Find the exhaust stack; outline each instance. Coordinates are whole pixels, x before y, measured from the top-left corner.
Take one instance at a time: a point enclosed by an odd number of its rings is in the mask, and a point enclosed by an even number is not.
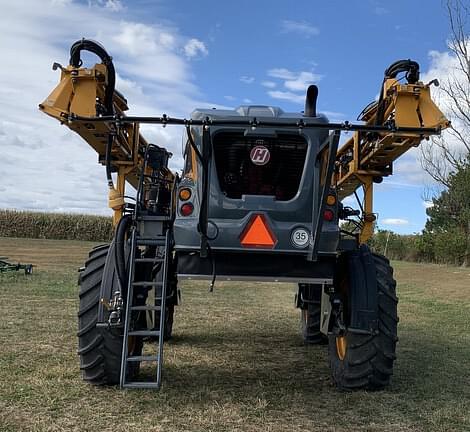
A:
[[[307,117],[316,117],[316,109],[318,93],[318,87],[315,85],[310,85],[307,90],[305,103],[304,116]]]

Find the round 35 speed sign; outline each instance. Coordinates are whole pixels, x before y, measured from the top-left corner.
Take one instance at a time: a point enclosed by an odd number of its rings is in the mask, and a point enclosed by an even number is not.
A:
[[[309,242],[310,236],[309,232],[307,229],[303,228],[297,228],[292,232],[291,236],[291,239],[294,246],[298,248],[303,248],[307,246]]]

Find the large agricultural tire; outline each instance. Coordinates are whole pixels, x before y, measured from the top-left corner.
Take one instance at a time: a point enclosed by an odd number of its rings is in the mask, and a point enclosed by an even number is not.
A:
[[[380,390],[389,385],[391,376],[393,372],[393,364],[396,357],[395,353],[397,340],[397,326],[398,322],[397,309],[396,283],[393,277],[393,270],[387,258],[381,255],[371,253],[375,265],[377,288],[378,318],[378,330],[373,334],[362,334],[346,330],[342,336],[337,336],[333,334],[329,336],[329,360],[333,381],[340,390]],[[352,284],[355,278],[351,278],[346,275],[347,283]],[[359,268],[354,271],[364,271]],[[349,285],[349,290],[355,288]],[[363,260],[361,265],[365,265]]]
[[[79,282],[80,287],[79,294],[78,330],[79,347],[78,352],[80,358],[80,367],[83,379],[88,382],[95,385],[112,385],[119,384],[120,378],[122,346],[123,342],[122,329],[109,329],[97,327],[98,308],[100,299],[100,288],[109,248],[109,245],[101,245],[91,250],[84,268],[80,273]],[[129,342],[132,355],[139,355],[142,350],[142,342],[140,338]],[[132,362],[129,366],[128,377],[132,378],[137,374],[140,366],[140,362]]]
[[[166,310],[165,318],[164,335],[164,341],[169,341],[172,337],[173,326],[174,318],[174,304],[171,304],[165,308]]]
[[[321,322],[321,306],[322,286],[312,286],[310,289],[310,298],[307,303],[304,304],[300,311],[301,330],[304,343],[307,345],[315,345],[328,343],[328,337],[324,334],[320,332]]]

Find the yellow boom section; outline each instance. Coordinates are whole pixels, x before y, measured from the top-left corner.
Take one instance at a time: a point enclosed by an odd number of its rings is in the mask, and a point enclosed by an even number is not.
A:
[[[114,135],[111,157],[113,169],[117,171],[117,178],[116,187],[109,190],[109,207],[115,211],[114,220],[115,224],[120,218],[124,204],[125,182],[127,181],[137,189],[139,177],[139,172],[143,163],[143,155],[147,142],[139,132],[139,123],[124,123],[117,128],[112,124],[104,122],[89,122],[78,120],[68,121],[70,114],[83,117],[96,117],[100,105],[104,99],[107,82],[107,67],[102,64],[97,64],[89,69],[70,66],[62,69],[60,82],[44,102],[39,105],[40,110],[55,118],[80,135],[98,154],[100,163],[105,164],[105,156],[107,141],[109,134]],[[118,116],[124,116],[124,111],[128,110],[127,101],[115,90],[113,98],[114,113]]]
[[[429,135],[413,133],[377,132],[354,132],[353,136],[341,147],[337,154],[335,175],[333,183],[337,185],[339,198],[343,199],[362,187],[364,191],[364,210],[362,218],[362,231],[360,235],[360,242],[366,242],[373,234],[373,224],[376,218],[373,212],[373,181],[381,182],[382,178],[393,173],[393,162],[412,147],[417,146],[424,139],[428,139]],[[430,86],[419,82],[412,84],[401,84],[394,78],[384,80],[382,107],[380,107],[381,113],[381,121],[377,122],[379,111],[379,103],[372,104],[363,112],[361,120],[365,121],[367,125],[381,125],[392,124],[396,127],[433,128],[445,128],[449,126],[449,122],[432,100],[430,94]]]

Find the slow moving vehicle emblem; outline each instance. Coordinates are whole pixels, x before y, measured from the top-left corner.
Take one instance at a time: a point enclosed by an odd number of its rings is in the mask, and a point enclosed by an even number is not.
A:
[[[256,145],[258,146],[253,147],[250,153],[250,158],[253,163],[260,166],[265,165],[269,162],[270,158],[270,154],[269,149],[264,146],[260,145]]]

